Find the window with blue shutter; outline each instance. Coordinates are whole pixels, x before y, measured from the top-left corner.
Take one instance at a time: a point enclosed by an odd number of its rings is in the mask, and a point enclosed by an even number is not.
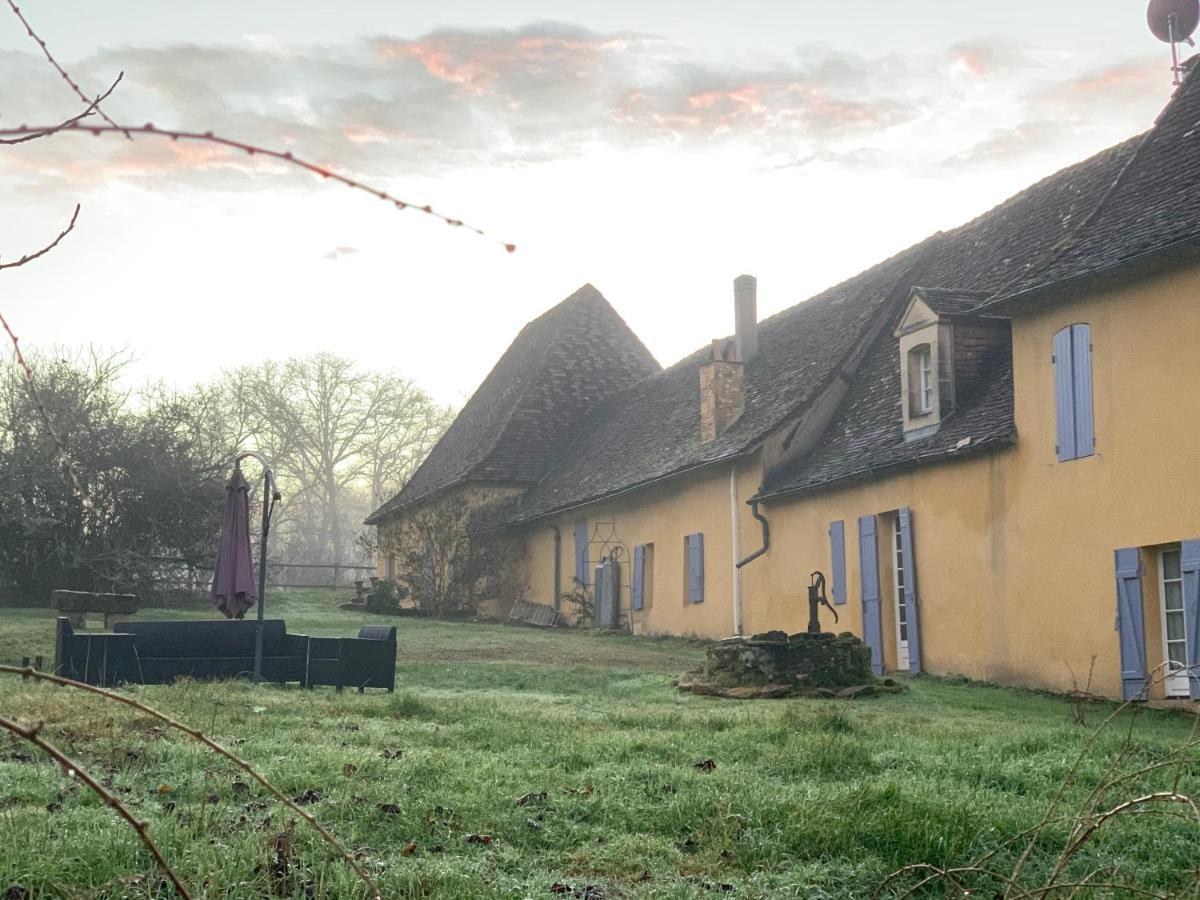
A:
[[[633,570],[630,588],[631,594],[631,608],[635,611],[643,610],[645,595],[644,587],[645,577],[645,545],[638,545],[634,547],[633,558]]]
[[[587,587],[589,582],[588,526],[585,519],[575,522],[574,531],[575,571],[576,587]]]
[[[874,515],[861,517],[859,523],[860,562],[863,632],[863,640],[870,647],[872,671],[877,675],[883,675],[883,648],[877,539],[876,534],[876,519]]]
[[[1092,351],[1089,324],[1074,324],[1061,330],[1053,337],[1053,358],[1056,417],[1056,453],[1058,461],[1066,461],[1094,455],[1094,419],[1092,381]]]
[[[1181,554],[1181,571],[1185,620],[1186,654],[1189,682],[1189,694],[1192,700],[1200,699],[1200,540],[1182,541]]]
[[[700,603],[704,601],[704,574],[703,533],[698,533],[685,536],[686,594],[686,603]]]
[[[831,523],[829,531],[831,551],[831,571],[833,600],[836,605],[843,605],[847,602],[846,589],[845,543],[845,529],[843,520]]]
[[[1122,693],[1123,699],[1130,700],[1143,695],[1148,681],[1144,627],[1140,551],[1136,548],[1116,550],[1115,559],[1117,590],[1117,610],[1116,629],[1118,633],[1121,669]]]
[[[909,508],[905,507],[898,510],[898,518],[901,535],[901,563],[903,571],[903,589],[908,649],[909,671],[916,674],[921,672],[921,656],[919,630],[920,619],[913,539],[912,514]]]

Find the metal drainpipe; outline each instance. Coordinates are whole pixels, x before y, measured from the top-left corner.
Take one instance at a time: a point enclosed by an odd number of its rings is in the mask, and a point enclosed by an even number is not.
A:
[[[730,493],[731,528],[732,542],[732,587],[733,609],[733,627],[735,635],[741,635],[743,631],[740,569],[738,563],[740,555],[740,543],[736,476],[737,468],[735,464],[731,466],[729,487]]]
[[[762,547],[744,559],[737,563],[737,568],[740,569],[767,553],[770,547],[770,535],[769,522],[759,511],[759,500],[751,500],[750,503],[753,517],[761,523],[763,543]]]
[[[556,610],[560,610],[561,604],[561,546],[562,542],[561,531],[557,525],[549,526],[554,533],[554,595],[553,602]]]

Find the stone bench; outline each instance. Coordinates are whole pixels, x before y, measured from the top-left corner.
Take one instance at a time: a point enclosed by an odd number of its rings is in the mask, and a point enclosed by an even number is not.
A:
[[[115,624],[126,621],[140,610],[140,599],[136,595],[77,591],[69,590],[53,590],[52,595],[52,608],[63,615],[74,628],[87,628],[87,613],[98,613],[103,615],[103,627],[107,630]]]

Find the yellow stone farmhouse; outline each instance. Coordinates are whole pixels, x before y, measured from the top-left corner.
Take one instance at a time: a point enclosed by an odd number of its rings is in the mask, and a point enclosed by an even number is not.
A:
[[[810,573],[824,572],[840,623],[823,611],[825,630],[850,630],[870,644],[876,671],[927,672],[1061,690],[1084,687],[1111,696],[1200,698],[1200,617],[1200,76],[1191,75],[1150,131],[1058,173],[956,230],[936,235],[836,287],[759,323],[752,277],[734,282],[735,333],[663,370],[599,292],[587,285],[525,327],[404,490],[370,517],[385,549],[418,510],[450,502],[484,505],[512,548],[492,579],[497,602],[521,599],[557,606],[581,584],[593,595],[597,621],[639,633],[719,636],[805,628]],[[395,563],[392,549],[378,560],[382,575]]]

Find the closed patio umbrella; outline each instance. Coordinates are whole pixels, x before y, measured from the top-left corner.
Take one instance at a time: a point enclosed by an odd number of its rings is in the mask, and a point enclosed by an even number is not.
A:
[[[241,619],[258,597],[251,551],[249,512],[249,485],[242,474],[240,466],[236,466],[226,486],[226,496],[223,521],[211,594],[214,605],[228,618]]]

